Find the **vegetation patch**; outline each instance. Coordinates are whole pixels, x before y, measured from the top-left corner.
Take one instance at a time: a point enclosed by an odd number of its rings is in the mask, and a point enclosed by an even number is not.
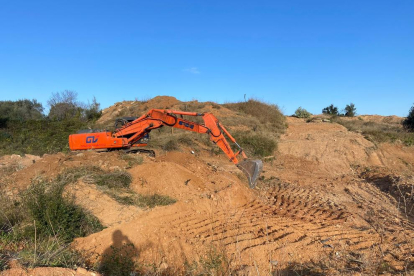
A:
[[[414,132],[414,104],[410,109],[407,117],[406,118],[403,122],[403,126],[407,131]]]
[[[134,259],[138,253],[136,248],[132,243],[128,243],[123,245],[119,247],[111,246],[109,252],[104,253],[101,257],[100,262],[98,266],[98,271],[106,276],[126,276],[135,275],[139,271],[139,267],[138,263]]]
[[[172,138],[173,139],[168,140],[162,147],[163,150],[168,151],[174,151],[179,149],[179,144],[176,139]]]
[[[121,160],[122,159],[128,163],[128,167],[126,168],[131,168],[137,165],[141,165],[143,162],[143,157],[141,155],[137,154],[124,154],[121,156]]]
[[[287,127],[286,120],[284,116],[277,105],[269,104],[253,99],[248,99],[250,100],[244,102],[232,103],[224,104],[224,106],[232,110],[246,114],[251,116],[257,119],[259,123],[265,126],[275,132],[279,133],[283,133]]]
[[[129,188],[132,181],[131,175],[125,171],[120,171],[106,172],[96,167],[80,167],[82,168],[72,169],[66,172],[66,175],[72,175],[71,180],[79,179],[83,175],[83,181],[87,183],[94,184],[103,192],[121,204],[126,205],[132,205],[144,208],[152,208],[156,206],[164,206],[174,204],[176,200],[168,196],[156,194],[148,195],[143,195],[135,193],[134,191]]]
[[[46,237],[58,235],[61,241],[68,242],[72,241],[75,237],[83,237],[95,232],[102,230],[103,228],[98,219],[90,214],[86,213],[82,208],[74,203],[74,199],[67,196],[63,196],[64,183],[54,183],[52,184],[46,182],[38,183],[31,186],[24,197],[24,204],[34,222],[34,228],[26,228],[26,231],[38,231],[37,235]]]
[[[103,189],[102,191],[109,196],[115,200],[119,203],[125,205],[133,205],[142,208],[153,208],[157,206],[165,206],[173,204],[177,201],[169,196],[156,194],[148,195],[144,195],[138,194],[131,190],[127,189],[118,189],[110,188],[108,189]]]
[[[298,118],[310,118],[310,117],[312,114],[305,109],[301,107],[299,107],[295,112],[293,116],[297,117]]]
[[[75,119],[70,119],[62,121],[56,121],[45,119],[40,120],[28,120],[24,121],[12,120],[8,120],[4,127],[0,129],[0,155],[11,154],[25,154],[42,155],[46,153],[49,154],[59,152],[69,152],[68,139],[69,135],[75,133],[80,129],[87,128],[89,123]]]
[[[414,133],[406,132],[400,124],[379,123],[375,122],[367,122],[363,120],[345,120],[338,117],[333,120],[333,121],[342,125],[350,131],[361,133],[367,139],[375,143],[385,143],[383,142],[393,143],[400,142],[407,146],[414,146]]]
[[[99,185],[100,186],[105,186],[112,189],[123,188],[129,188],[130,185],[132,181],[132,178],[130,174],[124,171],[116,171],[112,172],[99,174],[95,176],[95,184]]]
[[[248,153],[258,157],[264,157],[269,156],[274,154],[274,152],[277,148],[277,144],[275,140],[266,136],[262,134],[256,133],[249,133],[237,132],[233,135],[240,145],[243,145],[243,149]],[[234,148],[235,151],[238,150],[235,146]]]
[[[11,256],[27,267],[45,266],[74,267],[84,264],[83,260],[77,252],[69,248],[69,244],[74,238],[83,237],[103,229],[98,219],[75,204],[73,198],[63,193],[65,185],[77,180],[80,176],[85,175],[86,169],[75,170],[68,170],[52,181],[48,182],[42,180],[32,184],[27,191],[20,194],[13,200],[4,195],[0,197],[0,260],[5,263],[2,267],[6,267],[7,261]]]

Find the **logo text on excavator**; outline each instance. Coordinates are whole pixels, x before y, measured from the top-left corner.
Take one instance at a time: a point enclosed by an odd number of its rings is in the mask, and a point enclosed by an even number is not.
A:
[[[92,136],[87,136],[86,139],[86,143],[96,143],[98,141],[98,137]]]

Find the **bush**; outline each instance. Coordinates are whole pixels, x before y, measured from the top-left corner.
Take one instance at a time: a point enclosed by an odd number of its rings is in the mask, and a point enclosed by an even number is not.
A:
[[[100,109],[100,105],[94,96],[91,104],[87,104],[77,101],[77,92],[69,90],[65,90],[65,91],[53,93],[48,102],[50,109],[48,116],[50,119],[55,120],[61,121],[63,120],[74,119],[74,118],[86,121],[94,121],[100,118],[102,114]]]
[[[266,126],[270,130],[279,133],[283,133],[286,127],[286,120],[284,116],[277,105],[271,104],[267,104],[250,98],[247,102],[230,103],[223,105],[230,109],[235,110],[254,117],[257,118],[260,123]]]
[[[338,108],[336,107],[332,104],[329,106],[324,108],[322,111],[323,114],[333,115],[335,116],[339,115]]]
[[[234,136],[238,143],[243,146],[244,150],[245,150],[256,156],[263,157],[267,156],[272,155],[277,148],[277,144],[275,140],[261,134],[249,133],[243,133],[237,132]],[[234,150],[238,150],[236,147]]]
[[[130,174],[126,172],[120,171],[116,171],[118,172],[113,172],[97,175],[95,178],[96,184],[100,186],[105,186],[109,188],[129,188],[130,185],[132,181],[132,178]]]
[[[173,138],[169,140],[162,146],[163,150],[167,151],[171,151],[178,150],[179,148],[178,142]]]
[[[64,183],[50,183],[42,182],[37,184],[32,184],[26,194],[24,204],[34,221],[39,235],[47,236],[54,236],[58,235],[63,241],[68,242],[72,241],[75,237],[82,237],[103,229],[99,221],[94,217],[85,212],[81,207],[77,206],[71,198],[63,196]]]
[[[173,204],[177,201],[176,200],[168,196],[156,194],[152,194],[154,195],[139,195],[137,201],[137,206],[144,207],[154,208],[156,206],[165,206]]]
[[[414,104],[410,109],[407,117],[403,122],[403,126],[407,131],[414,132]]]
[[[0,118],[14,120],[20,120],[18,121],[27,120],[34,120],[43,118],[43,111],[44,109],[41,103],[37,102],[34,98],[33,100],[23,99],[24,100],[12,101],[0,101]]]
[[[294,116],[298,118],[310,118],[310,117],[312,114],[305,109],[301,107],[299,107],[295,112]]]
[[[345,110],[345,114],[343,114],[347,117],[354,117],[356,114],[356,109],[354,104],[352,103],[348,105],[346,105]]]
[[[4,195],[0,196],[0,266],[5,269],[10,258],[17,259],[19,263],[27,267],[46,266],[55,266],[76,268],[76,266],[85,265],[83,258],[79,253],[71,249],[69,245],[74,238],[88,235],[103,229],[98,219],[86,212],[74,203],[74,199],[63,193],[65,185],[74,182],[88,173],[90,168],[95,174],[98,169],[91,167],[69,169],[51,182],[40,181],[32,184],[26,192],[20,194],[14,201]]]
[[[69,151],[68,140],[68,135],[75,133],[80,129],[87,128],[88,124],[87,123],[76,119],[61,121],[53,121],[45,119],[43,120],[35,120],[19,121],[11,120],[7,121],[6,128],[0,130],[0,154],[27,154],[42,155],[46,153],[49,154],[59,152],[65,152]]]
[[[0,195],[0,235],[3,233],[8,233],[12,231],[14,226],[19,224],[20,222],[24,220],[26,216],[25,212],[22,207],[20,202],[12,200],[5,195]]]

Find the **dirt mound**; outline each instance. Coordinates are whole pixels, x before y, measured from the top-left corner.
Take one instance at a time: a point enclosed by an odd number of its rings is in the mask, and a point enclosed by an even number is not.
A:
[[[124,116],[129,117],[134,116],[138,117],[142,115],[147,111],[154,108],[161,109],[170,109],[174,106],[180,103],[176,98],[169,96],[158,96],[147,101],[127,101],[119,102],[103,110],[102,111],[102,115],[98,121],[98,123],[104,124],[110,122],[114,122],[115,119]]]
[[[106,170],[121,169],[127,167],[127,162],[120,158],[120,153],[116,152],[104,152],[100,153],[92,151],[86,151],[81,153],[75,153],[65,154],[61,153],[49,155],[45,154],[42,158],[37,158],[38,161],[34,163],[29,161],[30,165],[23,170],[15,171],[5,177],[3,188],[9,193],[16,194],[25,189],[35,180],[41,178],[46,180],[54,178],[65,170],[71,168],[85,166],[96,166]],[[34,157],[29,157],[24,160],[30,160]]]
[[[410,172],[414,163],[414,148],[385,143],[378,146],[367,140],[360,134],[348,131],[346,128],[338,124],[330,123],[307,123],[302,119],[292,118],[288,118],[289,127],[288,130],[279,143],[279,150],[282,155],[291,155],[311,161],[315,161],[320,169],[324,169],[329,175],[338,175],[351,173],[354,166],[382,166],[399,171]]]

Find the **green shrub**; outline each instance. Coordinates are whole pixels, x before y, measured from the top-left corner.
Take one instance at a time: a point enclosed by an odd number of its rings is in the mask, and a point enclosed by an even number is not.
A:
[[[8,233],[12,231],[14,226],[15,226],[22,222],[27,216],[24,209],[23,209],[22,205],[19,201],[11,199],[5,195],[0,195],[0,234],[4,233]]]
[[[50,154],[58,152],[65,152],[69,151],[68,140],[69,135],[75,133],[80,129],[87,128],[88,123],[77,120],[55,121],[45,120],[30,120],[24,121],[8,120],[5,128],[0,128],[0,150],[0,154],[27,154],[42,155],[46,153]]]
[[[17,121],[32,120],[41,119],[44,117],[43,112],[44,109],[41,103],[37,102],[34,98],[33,100],[23,99],[24,100],[10,101],[0,101],[0,118],[3,118],[3,120],[12,120]],[[1,122],[0,125],[1,128]]]
[[[305,109],[301,107],[299,107],[295,112],[294,116],[300,118],[310,118],[310,117],[312,114]]]
[[[352,103],[348,104],[350,105],[346,105],[345,110],[345,114],[343,114],[347,117],[354,117],[356,114],[356,109],[354,104]]]
[[[172,151],[177,150],[179,149],[179,145],[177,141],[173,138],[169,140],[162,146],[163,150],[168,151]]]
[[[254,156],[265,157],[273,154],[277,148],[277,144],[275,140],[268,137],[264,135],[256,133],[244,133],[236,132],[234,137],[243,148],[249,153],[253,154]],[[239,149],[234,148],[235,151]]]
[[[103,227],[97,219],[87,213],[80,207],[75,204],[73,199],[63,195],[64,184],[60,183],[51,183],[41,182],[30,187],[25,196],[24,204],[34,221],[39,235],[46,236],[53,236],[58,235],[63,241],[68,242],[72,241],[75,237],[82,237],[103,229]]]
[[[403,127],[407,130],[411,132],[414,132],[414,104],[410,109],[407,117],[403,122]]]
[[[156,206],[165,206],[173,204],[177,201],[176,200],[166,195],[153,194],[151,195],[139,195],[137,201],[137,205],[141,207],[146,207],[153,208]]]
[[[340,115],[339,114],[337,106],[336,108],[332,103],[330,106],[323,108],[322,113],[325,114],[336,116]]]
[[[132,181],[132,179],[131,175],[127,172],[121,171],[114,171],[116,172],[112,172],[98,175],[95,178],[95,183],[100,186],[105,186],[109,188],[129,188],[130,185]]]
[[[32,184],[26,192],[19,194],[16,199],[11,200],[4,195],[0,196],[0,260],[5,268],[10,257],[18,259],[19,263],[27,267],[45,266],[74,267],[85,264],[80,254],[69,247],[69,243],[76,237],[82,237],[104,229],[98,219],[83,210],[75,204],[73,198],[63,193],[65,185],[72,183],[89,173],[97,173],[98,169],[94,167],[82,167],[67,170],[51,182],[39,181]]]

